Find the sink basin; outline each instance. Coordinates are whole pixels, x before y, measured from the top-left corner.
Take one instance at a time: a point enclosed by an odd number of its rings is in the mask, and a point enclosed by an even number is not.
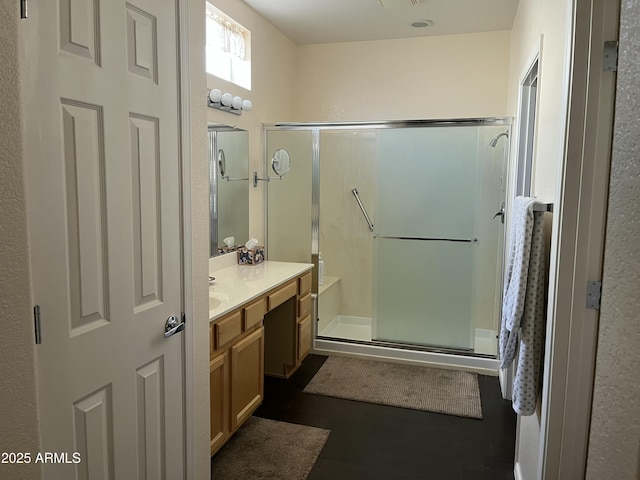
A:
[[[222,302],[217,298],[213,296],[210,295],[209,298],[209,310],[217,308]]]
[[[209,308],[210,310],[214,309],[218,307],[229,300],[229,296],[218,292],[209,292]]]

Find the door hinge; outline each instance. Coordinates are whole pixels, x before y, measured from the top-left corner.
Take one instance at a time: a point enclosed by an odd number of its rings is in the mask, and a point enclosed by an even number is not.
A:
[[[603,71],[617,71],[618,61],[618,41],[604,41],[603,58]]]
[[[40,307],[39,305],[35,305],[33,309],[34,316],[35,338],[35,342],[36,344],[40,344],[42,343],[41,332],[41,324]]]
[[[22,19],[26,19],[28,16],[27,0],[19,0],[20,4],[20,18]]]
[[[590,309],[594,309],[596,310],[600,309],[601,298],[602,282],[600,281],[588,281],[587,286],[586,307]]]

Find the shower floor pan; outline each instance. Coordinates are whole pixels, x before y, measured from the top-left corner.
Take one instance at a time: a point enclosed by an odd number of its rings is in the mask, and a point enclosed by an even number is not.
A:
[[[322,331],[318,332],[318,336],[336,340],[342,340],[354,342],[372,342],[372,318],[341,315],[337,315]],[[497,353],[497,331],[486,329],[475,329],[475,342],[473,351],[468,353],[483,355],[495,356]]]
[[[359,341],[372,341],[372,322],[371,318],[351,316],[337,315],[319,334],[320,336],[334,338]]]

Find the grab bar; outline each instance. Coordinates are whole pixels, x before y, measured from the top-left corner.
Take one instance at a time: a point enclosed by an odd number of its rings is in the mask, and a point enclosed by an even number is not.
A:
[[[361,210],[368,225],[369,230],[372,232],[374,231],[374,226],[369,217],[359,197],[357,188],[353,188],[352,192]]]

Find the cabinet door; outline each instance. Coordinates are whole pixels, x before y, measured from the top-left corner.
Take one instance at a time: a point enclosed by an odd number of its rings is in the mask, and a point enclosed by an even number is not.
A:
[[[311,347],[311,317],[312,316],[308,315],[298,322],[298,361],[302,361],[306,356],[309,352]]]
[[[231,347],[231,429],[234,430],[244,422],[262,402],[263,396],[264,372],[264,327],[261,327]]]
[[[226,440],[229,434],[229,361],[229,357],[228,352],[224,352],[210,361],[210,419],[211,439],[210,444],[211,454],[218,450]]]

